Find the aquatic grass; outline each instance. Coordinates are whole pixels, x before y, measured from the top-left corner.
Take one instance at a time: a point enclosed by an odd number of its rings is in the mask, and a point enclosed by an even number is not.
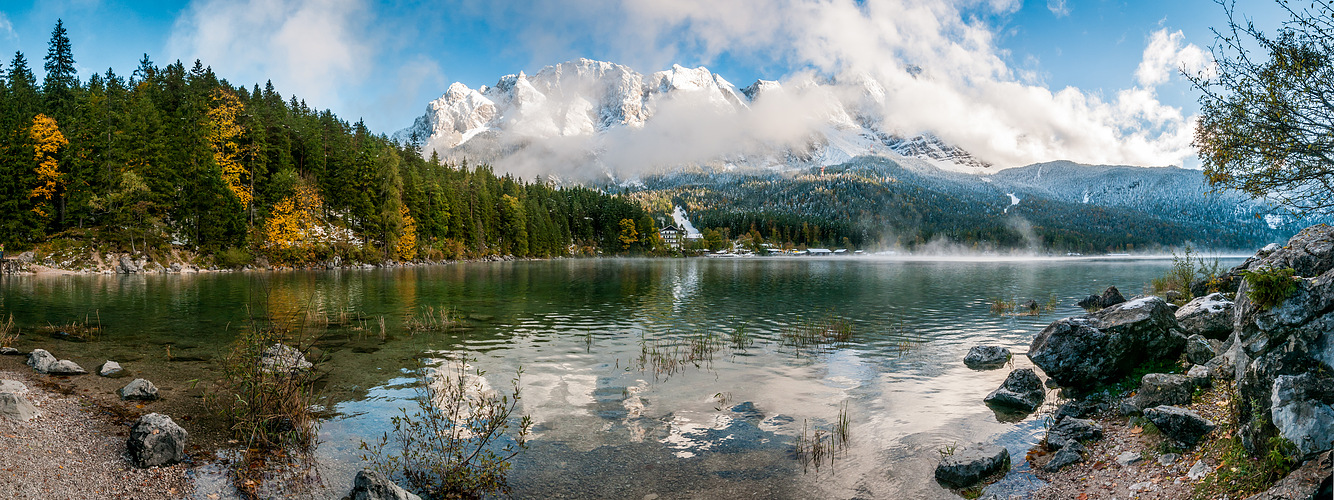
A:
[[[998,315],[1006,315],[1016,309],[1017,305],[1015,299],[1005,299],[1001,297],[993,297],[989,299],[989,308],[992,313]]]
[[[838,450],[846,453],[852,434],[848,409],[849,402],[845,401],[840,404],[838,414],[831,429],[825,429],[811,424],[809,420],[804,420],[801,434],[797,437],[795,445],[795,456],[803,463],[803,471],[808,471],[812,468],[818,472],[821,467],[826,465],[830,466],[834,464]]]
[[[687,366],[701,368],[711,365],[715,354],[722,349],[723,343],[720,335],[710,329],[687,336],[685,339],[649,339],[642,331],[640,337],[640,353],[635,361],[640,371],[651,371],[658,377],[669,377],[681,371]]]
[[[61,325],[55,325],[49,324],[43,327],[39,327],[38,331],[57,339],[81,342],[96,340],[100,334],[102,327],[100,320],[100,310],[95,310],[92,316],[86,314],[81,322],[77,320]]]
[[[445,331],[458,325],[458,322],[454,319],[454,315],[449,310],[442,307],[438,310],[431,306],[427,306],[426,308],[411,316],[405,322],[405,329],[410,332],[426,332],[430,331],[437,332]]]
[[[17,340],[21,330],[15,326],[13,315],[11,313],[8,317],[7,321],[0,323],[0,347],[12,347]]]
[[[834,434],[838,439],[841,445],[845,448],[850,440],[851,434],[850,420],[848,414],[848,402],[844,401],[840,406],[839,412],[834,427]]]
[[[735,350],[745,350],[754,344],[754,339],[750,331],[748,322],[738,320],[733,317],[733,325],[728,334],[731,348]]]
[[[400,409],[402,414],[391,418],[392,430],[373,443],[362,441],[360,458],[370,463],[373,469],[389,477],[403,479],[408,488],[427,498],[481,498],[492,495],[509,495],[510,489],[507,481],[512,459],[527,447],[526,441],[533,423],[531,417],[524,416],[513,422],[521,396],[520,386],[521,368],[514,374],[509,395],[485,391],[484,371],[469,372],[469,357],[461,356],[451,369],[436,371],[444,377],[437,385],[424,377],[418,389],[418,410],[410,415],[407,409]]]
[[[832,318],[813,322],[804,322],[784,329],[779,335],[780,345],[795,348],[799,351],[812,348],[819,349],[834,347],[850,342],[854,334],[852,324],[849,320],[842,318]]]

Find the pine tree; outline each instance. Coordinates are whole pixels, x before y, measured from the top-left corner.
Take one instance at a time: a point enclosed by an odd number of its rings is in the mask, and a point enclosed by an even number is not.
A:
[[[47,73],[43,85],[43,91],[48,106],[56,115],[57,119],[64,119],[69,117],[73,110],[74,102],[73,90],[78,87],[77,71],[72,53],[71,45],[62,21],[58,19],[55,27],[52,32],[46,57],[44,67]]]

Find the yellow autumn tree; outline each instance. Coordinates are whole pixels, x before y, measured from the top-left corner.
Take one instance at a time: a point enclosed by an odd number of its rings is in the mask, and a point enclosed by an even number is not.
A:
[[[295,264],[308,262],[314,258],[313,245],[312,240],[317,236],[319,224],[318,217],[323,208],[323,202],[316,186],[303,182],[297,186],[295,193],[275,203],[269,217],[264,226],[265,245],[271,257],[279,263]]]
[[[416,245],[416,233],[417,229],[414,218],[410,214],[406,205],[400,205],[399,213],[402,221],[401,232],[396,244],[396,254],[400,260],[410,260],[415,258],[417,250]]]
[[[622,219],[619,223],[621,230],[619,237],[620,242],[622,243],[623,249],[627,249],[634,243],[639,241],[635,222],[631,219]]]
[[[39,204],[31,209],[41,217],[47,217],[47,213],[44,207],[49,203],[55,200],[59,191],[64,185],[63,174],[58,171],[58,162],[56,158],[56,154],[60,148],[68,144],[67,140],[60,131],[56,120],[43,114],[39,114],[34,117],[32,127],[29,134],[34,146],[35,160],[37,164],[35,171],[38,179],[38,184],[30,194],[30,198],[36,198],[40,200]]]
[[[240,161],[245,151],[239,142],[246,131],[239,121],[239,117],[244,113],[244,105],[234,93],[221,89],[215,89],[211,95],[212,106],[208,111],[208,133],[207,138],[212,148],[215,162],[220,167],[222,179],[244,207],[248,209],[253,198],[248,186],[250,174]]]

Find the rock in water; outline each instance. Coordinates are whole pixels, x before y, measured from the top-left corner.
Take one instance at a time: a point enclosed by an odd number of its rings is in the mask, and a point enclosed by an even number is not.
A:
[[[1188,445],[1193,445],[1215,428],[1214,424],[1192,411],[1178,407],[1165,405],[1144,410],[1144,416],[1152,422],[1164,435]]]
[[[135,466],[143,468],[166,465],[178,462],[184,459],[185,443],[189,435],[169,417],[158,413],[150,413],[139,418],[132,427],[127,446],[130,457]]]
[[[1186,304],[1176,311],[1175,317],[1182,328],[1189,334],[1196,334],[1213,339],[1224,339],[1230,334],[1233,327],[1233,315],[1234,303],[1219,292],[1196,298]]]
[[[1187,405],[1191,402],[1193,391],[1196,386],[1187,376],[1176,374],[1169,374],[1155,373],[1145,375],[1141,380],[1141,386],[1134,396],[1129,399],[1129,403],[1141,409],[1164,405]]]
[[[1048,448],[1052,450],[1058,450],[1085,441],[1100,439],[1103,437],[1103,428],[1098,424],[1090,420],[1071,417],[1063,417],[1049,431],[1046,439]]]
[[[114,378],[119,377],[124,375],[124,371],[121,365],[117,362],[108,360],[98,368],[99,375],[103,377]]]
[[[26,421],[31,419],[39,414],[36,408],[21,393],[8,391],[0,391],[0,415],[13,420]]]
[[[1294,412],[1306,413],[1313,419],[1334,412],[1334,400],[1325,389],[1334,383],[1334,227],[1322,224],[1304,229],[1280,247],[1268,253],[1261,252],[1233,271],[1237,272],[1292,268],[1296,274],[1296,289],[1286,299],[1270,308],[1264,308],[1249,299],[1252,286],[1249,280],[1241,280],[1236,297],[1234,327],[1230,341],[1236,376],[1238,413],[1242,420],[1238,433],[1244,446],[1254,455],[1263,453],[1270,439],[1281,435],[1311,454],[1330,449],[1330,445],[1313,426],[1287,425],[1282,430],[1274,425],[1278,416],[1289,420]],[[1272,410],[1276,400],[1286,407],[1276,416]],[[1281,384],[1275,384],[1283,376],[1294,377]]]
[[[350,494],[350,500],[422,500],[419,496],[407,491],[378,473],[370,470],[363,470],[358,472],[354,479],[353,488]]]
[[[1084,390],[1099,384],[1118,380],[1143,363],[1177,358],[1185,347],[1185,338],[1165,301],[1157,297],[1146,297],[1117,304],[1090,314],[1057,320],[1040,332],[1030,346],[1028,357],[1062,387]]]
[[[1281,436],[1295,444],[1304,456],[1334,448],[1334,410],[1329,403],[1334,403],[1334,382],[1327,378],[1320,378],[1311,372],[1298,375],[1279,375],[1275,380],[1272,393],[1271,408],[1272,421]]]
[[[296,375],[310,370],[313,366],[299,350],[281,343],[276,343],[265,350],[261,355],[260,364],[262,370],[267,373],[285,373]]]
[[[952,488],[966,488],[974,485],[991,476],[1008,470],[1010,463],[1010,456],[1008,451],[1003,447],[996,445],[985,445],[980,443],[974,446],[965,448],[943,458],[935,471],[935,477],[942,485]]]
[[[148,380],[140,378],[132,381],[124,387],[117,391],[122,400],[130,400],[149,401],[159,399],[158,388]]]
[[[1011,351],[1006,348],[998,346],[973,346],[964,359],[964,364],[968,367],[975,370],[987,370],[999,368],[1005,365],[1012,357]]]
[[[983,400],[989,404],[1024,410],[1030,412],[1038,408],[1045,399],[1045,389],[1041,380],[1029,367],[1012,371],[1000,387],[989,394]]]
[[[31,367],[36,371],[40,373],[47,373],[49,369],[53,367],[59,361],[45,349],[35,349],[29,353],[26,364]]]

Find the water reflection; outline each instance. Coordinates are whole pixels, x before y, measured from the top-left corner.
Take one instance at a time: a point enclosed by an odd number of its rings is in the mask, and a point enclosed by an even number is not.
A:
[[[939,449],[958,442],[995,441],[1007,446],[1022,469],[1022,453],[1042,430],[1041,416],[996,416],[981,400],[1009,371],[973,372],[960,363],[969,346],[979,343],[998,344],[1022,354],[1033,335],[1055,317],[1075,314],[1074,301],[1113,283],[1131,295],[1171,265],[1166,261],[1092,261],[914,262],[847,259],[663,260],[609,259],[467,264],[409,269],[204,275],[12,277],[0,278],[0,315],[13,314],[20,325],[58,324],[94,311],[100,316],[104,333],[101,342],[57,345],[74,360],[95,365],[103,359],[127,359],[150,378],[187,380],[217,372],[216,356],[252,314],[310,320],[311,313],[327,320],[318,347],[335,416],[322,425],[317,456],[327,488],[311,496],[339,499],[358,467],[357,445],[381,436],[399,408],[415,409],[416,384],[433,369],[447,369],[460,352],[472,355],[492,388],[503,390],[521,366],[522,411],[536,420],[531,448],[517,460],[512,478],[519,497],[763,496],[768,498],[953,497],[930,479]],[[830,426],[846,402],[853,436],[833,467],[805,474],[792,449],[804,425]],[[781,335],[796,326],[829,318],[845,319],[852,326],[853,340],[837,347],[800,352],[781,345]],[[707,361],[686,363],[668,376],[636,366],[646,345],[692,347],[710,334],[718,341]],[[1045,300],[1054,293],[1062,307],[1044,317],[998,317],[988,312],[989,297]],[[428,307],[448,310],[458,325],[445,331],[409,332],[403,322]],[[161,363],[162,347],[197,355],[192,362]],[[742,324],[750,345],[734,345],[728,336]],[[1017,354],[1014,369],[1031,366]]]

